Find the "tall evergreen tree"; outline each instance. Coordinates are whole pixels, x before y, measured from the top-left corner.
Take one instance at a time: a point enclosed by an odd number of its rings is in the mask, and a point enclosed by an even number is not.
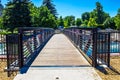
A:
[[[18,27],[30,27],[31,25],[31,21],[30,12],[28,6],[29,0],[10,0],[7,4],[4,12],[3,19],[3,24],[6,28],[10,28],[8,29],[13,32],[14,29]]]
[[[109,16],[109,14],[104,12],[103,9],[103,7],[100,2],[96,2],[96,7],[95,11],[96,17],[96,22],[99,24],[103,24],[103,23]]]
[[[102,24],[103,22],[103,16],[102,18],[103,14],[103,9],[102,5],[98,2],[96,2],[96,9],[97,21],[98,24]]]
[[[43,0],[43,1],[42,5],[47,7],[54,16],[57,17],[57,11],[54,4],[52,2],[54,1],[50,0]]]

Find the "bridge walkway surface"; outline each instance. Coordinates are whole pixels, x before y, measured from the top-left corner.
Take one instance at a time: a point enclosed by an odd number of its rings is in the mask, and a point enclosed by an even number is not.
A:
[[[26,73],[22,74],[18,74],[14,79],[15,80],[101,80],[100,76],[98,75],[94,69],[87,61],[77,49],[71,42],[64,34],[55,34],[48,42],[36,58],[31,65]]]

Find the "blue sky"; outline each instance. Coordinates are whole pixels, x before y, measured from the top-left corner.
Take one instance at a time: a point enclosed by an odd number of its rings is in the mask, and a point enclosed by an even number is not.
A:
[[[94,8],[95,10],[96,5],[94,4],[98,1],[101,3],[104,8],[103,9],[103,10],[111,15],[109,16],[113,16],[112,17],[116,15],[117,13],[118,8],[120,8],[120,0],[53,0],[53,2],[56,6],[57,11],[59,15],[59,16],[63,16],[64,17],[69,15],[73,15],[77,17],[75,18],[80,18],[82,13],[87,12],[89,12],[93,10]],[[40,6],[41,5],[43,0],[31,0],[36,6]],[[2,4],[6,4],[7,2],[7,0],[2,0]]]

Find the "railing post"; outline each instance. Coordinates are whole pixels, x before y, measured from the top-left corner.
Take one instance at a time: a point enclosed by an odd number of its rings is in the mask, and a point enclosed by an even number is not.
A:
[[[108,61],[107,59],[108,63],[108,67],[110,67],[110,33],[108,33],[108,59],[107,57]]]
[[[74,44],[75,42],[75,28],[73,28],[73,36],[74,34],[73,39]]]
[[[37,45],[36,47],[37,44],[36,41],[37,41],[36,38],[36,31],[38,30],[34,30],[33,32],[34,38],[34,52],[36,52]]]
[[[6,46],[7,52],[7,68],[8,70],[9,68],[9,63],[10,65],[9,58],[9,54],[8,41],[8,35],[6,35],[6,44],[7,48]],[[7,72],[7,76],[10,77],[10,73],[9,70]]]
[[[75,33],[75,43],[77,47],[78,45],[77,43],[78,39],[78,32],[76,28]]]
[[[80,49],[82,50],[82,30],[80,28],[79,33],[80,33],[79,37],[80,35],[80,39],[79,42],[80,40],[79,45]]]
[[[93,67],[97,67],[97,29],[93,29],[93,33],[92,31],[93,35],[93,46],[92,59],[92,65]]]
[[[19,37],[18,41],[19,39],[18,44],[18,49],[19,55],[18,53],[19,63],[19,67],[22,68],[24,64],[24,59],[23,55],[24,57],[23,52],[23,46],[22,37],[23,37],[22,33],[23,35],[22,30],[19,30],[18,37],[19,35]]]

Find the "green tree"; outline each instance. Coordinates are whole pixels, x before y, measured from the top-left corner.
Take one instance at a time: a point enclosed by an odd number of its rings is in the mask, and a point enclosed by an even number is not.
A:
[[[58,21],[58,26],[64,26],[64,21],[61,15]]]
[[[90,17],[90,13],[88,12],[84,12],[86,13],[83,13],[81,17],[83,21],[88,20],[89,20]]]
[[[101,2],[96,2],[96,9],[94,10],[96,17],[96,22],[99,24],[103,24],[103,23],[106,19],[107,18],[109,17],[109,14],[104,12],[103,10],[103,6],[99,3]]]
[[[76,21],[76,25],[79,27],[82,23],[82,22],[80,18],[77,18]]]
[[[88,20],[86,20],[82,22],[81,27],[87,27],[88,23]]]
[[[39,27],[39,18],[40,8],[35,6],[33,3],[29,3],[30,14],[31,18],[31,26],[35,27],[33,26],[38,27]]]
[[[46,6],[42,6],[40,7],[39,20],[39,26],[44,27],[56,28],[57,26],[56,20],[53,14],[52,15]]]
[[[65,28],[69,28],[71,25],[70,17],[68,16],[67,15],[64,19],[64,26]]]
[[[114,18],[107,18],[103,24],[104,24],[104,28],[109,28],[116,29],[115,22],[114,23]]]
[[[4,18],[0,17],[0,29],[4,29],[3,24],[3,19]]]
[[[104,22],[107,18],[110,18],[109,14],[103,11],[103,8],[102,6],[101,3],[98,2],[96,2],[96,8],[95,9],[94,8],[92,12],[90,12],[90,18],[93,18],[96,22],[97,23],[97,27],[102,28],[104,27],[103,24]],[[91,21],[88,22],[91,22],[93,20],[91,19]],[[91,23],[88,23],[91,24]],[[90,20],[90,19],[89,19]]]
[[[102,18],[103,14],[103,9],[102,5],[98,2],[96,2],[96,10],[97,22],[98,24],[102,24],[103,22],[103,16]]]
[[[52,13],[56,18],[57,16],[57,11],[54,4],[52,2],[54,1],[50,0],[43,0],[43,1],[42,5],[47,7],[50,11],[50,13]]]
[[[75,16],[71,16],[73,15],[69,16],[66,16],[64,19],[66,26],[67,27],[74,26],[75,24]]]
[[[74,26],[75,24],[75,16],[71,15],[70,17],[69,15],[70,21],[71,26]]]
[[[93,9],[92,13],[91,11],[90,14],[90,18],[98,19],[97,18],[96,12],[97,14],[96,9]]]
[[[3,26],[6,26],[4,27],[9,28],[9,30],[13,32],[14,29],[20,27],[30,27],[31,25],[31,21],[30,12],[28,6],[29,0],[21,0],[23,1],[17,0],[13,0],[15,1],[9,1],[7,4],[5,9],[3,13]]]
[[[114,20],[118,30],[119,28],[120,30],[120,9],[118,9],[118,11],[117,15],[116,15]]]
[[[97,25],[96,20],[94,18],[90,18],[88,22],[88,27],[96,27]]]
[[[67,15],[64,19],[64,27],[66,28],[70,27],[71,23],[70,25],[70,17],[68,16]]]

